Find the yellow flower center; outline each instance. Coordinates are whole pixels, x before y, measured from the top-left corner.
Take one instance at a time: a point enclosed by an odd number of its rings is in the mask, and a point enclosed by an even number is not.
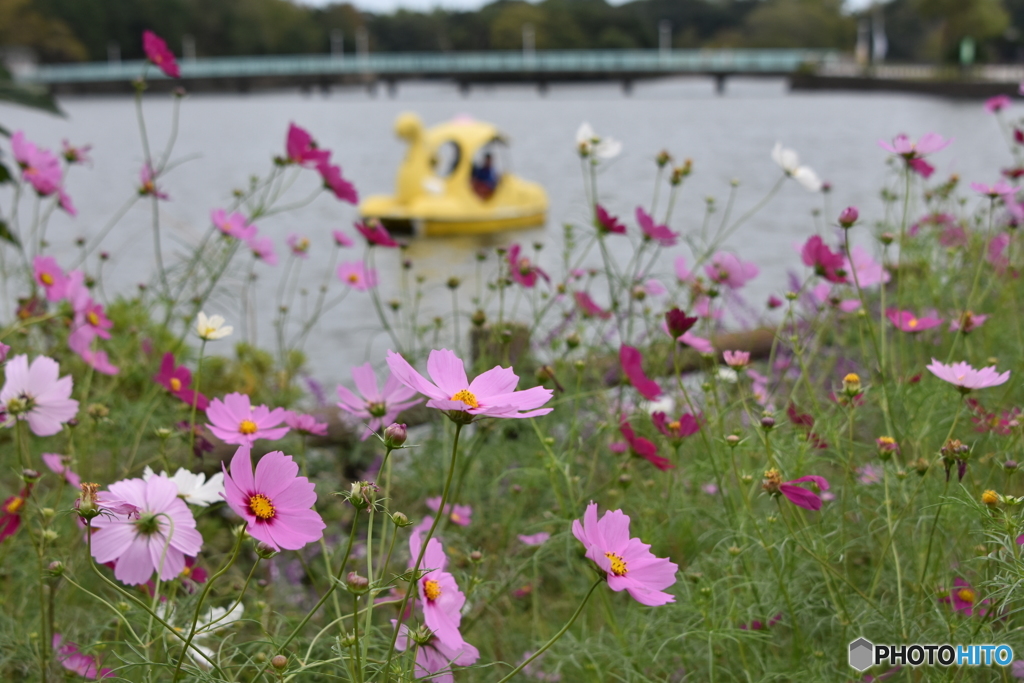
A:
[[[611,562],[611,572],[617,576],[623,576],[627,574],[627,570],[626,563],[621,556],[615,554],[610,552],[606,552],[605,555]]]
[[[972,589],[968,588],[962,588],[957,592],[957,596],[961,601],[969,603],[973,603],[976,597],[975,593]]]
[[[462,519],[460,515],[454,512],[453,511],[450,515],[450,520],[454,523],[458,524],[461,523]]]
[[[681,430],[681,424],[678,420],[676,421],[672,421],[667,424],[667,427],[670,432],[677,433]]]
[[[249,507],[252,513],[259,519],[266,520],[273,518],[275,515],[275,509],[270,500],[265,496],[261,494],[255,494],[250,497],[249,503]]]
[[[91,311],[87,314],[87,318],[90,324],[95,327],[99,326],[99,316],[95,312]]]
[[[844,382],[851,383],[859,383],[860,381],[859,375],[855,373],[850,373],[844,377]]]
[[[175,391],[180,391],[182,387],[181,381],[177,378],[172,377],[169,382],[172,390]]]
[[[187,578],[191,575],[192,571],[192,568],[188,566],[185,566],[181,572],[181,576]]]
[[[5,512],[12,514],[17,514],[22,507],[24,503],[24,499],[19,496],[15,496],[4,508]]]
[[[479,408],[479,404],[475,395],[467,389],[459,391],[451,397],[451,400],[456,401],[460,401],[472,408]]]
[[[442,592],[441,588],[438,582],[434,580],[428,580],[424,582],[423,588],[425,596],[429,600],[434,601],[441,596]]]
[[[349,282],[355,284],[359,282],[359,275],[356,273],[351,273],[347,278]]]
[[[912,329],[917,327],[918,325],[918,321],[916,318],[912,318],[908,321],[907,326]]]
[[[44,273],[40,274],[40,279],[45,286],[52,286],[55,281],[53,276],[49,273]]]
[[[248,435],[255,433],[258,429],[257,425],[251,420],[246,419],[241,422],[239,426],[239,431],[241,434]]]
[[[883,436],[878,438],[878,442],[882,444],[889,445],[894,445],[896,440],[892,437],[887,436]]]

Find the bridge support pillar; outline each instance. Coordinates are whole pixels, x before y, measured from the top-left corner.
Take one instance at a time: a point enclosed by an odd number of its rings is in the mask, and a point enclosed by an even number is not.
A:
[[[547,81],[538,81],[537,86],[538,94],[542,97],[546,96],[548,92],[549,85]]]
[[[726,91],[726,85],[727,75],[723,73],[714,73],[715,86],[715,90],[716,94],[720,95],[724,95]]]
[[[471,87],[471,83],[468,81],[459,81],[458,87],[461,96],[466,97],[470,94]]]
[[[375,80],[371,80],[366,83],[367,91],[368,95],[373,98],[376,98],[378,89],[378,82]]]
[[[624,95],[628,97],[632,95],[634,86],[634,83],[632,79],[624,79],[622,82],[622,90]]]
[[[396,97],[398,90],[398,81],[395,79],[389,79],[387,82],[387,92],[389,97],[392,98]]]

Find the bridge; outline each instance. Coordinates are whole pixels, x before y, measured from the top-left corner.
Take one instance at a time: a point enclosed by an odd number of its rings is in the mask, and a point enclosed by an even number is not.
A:
[[[364,85],[374,91],[382,83],[393,93],[399,81],[423,79],[456,81],[465,93],[475,83],[535,82],[542,91],[552,82],[619,80],[628,93],[635,80],[684,75],[702,75],[714,78],[721,93],[727,77],[736,75],[781,76],[813,71],[842,61],[837,51],[808,49],[662,50],[571,50],[416,53],[377,53],[371,54],[264,56],[193,59],[181,61],[181,85],[192,91],[244,91],[272,88],[329,88],[333,86]],[[21,73],[17,80],[49,86],[55,93],[131,92],[131,82],[144,73],[151,89],[168,90],[180,84],[140,60],[40,66]]]

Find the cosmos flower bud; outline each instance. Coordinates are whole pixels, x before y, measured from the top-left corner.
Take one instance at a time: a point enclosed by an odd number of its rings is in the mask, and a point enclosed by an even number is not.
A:
[[[734,447],[738,445],[741,440],[739,436],[732,434],[725,437],[725,441],[730,447]]]
[[[775,425],[775,421],[774,417],[770,414],[764,414],[761,419],[760,423],[763,429],[768,430],[772,429]]]
[[[900,451],[899,447],[894,438],[887,436],[881,436],[876,439],[876,445],[879,458],[884,461],[890,459],[894,453],[898,454]]]
[[[856,207],[851,206],[843,210],[840,214],[838,220],[840,226],[846,229],[852,228],[859,218],[859,213]]]
[[[398,449],[403,447],[407,439],[407,429],[406,424],[393,423],[384,430],[384,444],[389,449]]]
[[[37,471],[33,469],[23,469],[21,473],[21,477],[23,481],[27,484],[34,484],[40,480],[41,474]]]
[[[287,657],[281,654],[274,656],[271,660],[271,665],[279,671],[283,670],[287,667],[288,663]]]
[[[47,570],[50,575],[55,577],[60,575],[64,573],[65,566],[62,562],[58,561],[53,561],[48,565]]]
[[[569,349],[574,349],[578,347],[581,343],[581,339],[579,335],[574,332],[566,337],[566,344]]]
[[[394,524],[399,527],[405,527],[410,525],[411,523],[408,517],[404,513],[400,512],[396,512],[391,515],[391,518]]]
[[[346,578],[346,583],[350,592],[357,595],[366,593],[369,587],[369,580],[355,572],[349,572]]]
[[[486,323],[487,319],[486,313],[481,309],[477,309],[473,314],[471,318],[471,323],[476,327],[482,327]]]
[[[1017,470],[1019,466],[1018,462],[1014,460],[1009,460],[1009,459],[1004,462],[1003,466],[1005,471],[1011,473]]]
[[[97,501],[97,493],[100,485],[93,483],[87,483],[83,482],[80,486],[80,493],[75,505],[77,512],[84,519],[91,520],[101,513]]]
[[[670,162],[672,158],[670,154],[667,150],[661,150],[656,157],[656,163],[658,168],[662,168]]]
[[[843,392],[851,398],[862,392],[862,386],[860,376],[854,373],[848,373],[843,379]]]
[[[265,559],[271,559],[279,553],[271,546],[263,541],[261,541],[256,544],[255,551],[260,558]]]

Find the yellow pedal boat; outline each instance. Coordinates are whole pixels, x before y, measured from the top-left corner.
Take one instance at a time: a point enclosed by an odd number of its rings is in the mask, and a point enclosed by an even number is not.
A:
[[[396,136],[408,143],[408,150],[397,174],[395,194],[369,196],[361,203],[359,210],[364,219],[378,219],[392,232],[430,236],[483,234],[542,225],[546,219],[548,199],[544,189],[536,183],[519,178],[508,171],[507,141],[504,135],[492,124],[461,117],[426,130],[417,114],[403,113],[395,121]]]

